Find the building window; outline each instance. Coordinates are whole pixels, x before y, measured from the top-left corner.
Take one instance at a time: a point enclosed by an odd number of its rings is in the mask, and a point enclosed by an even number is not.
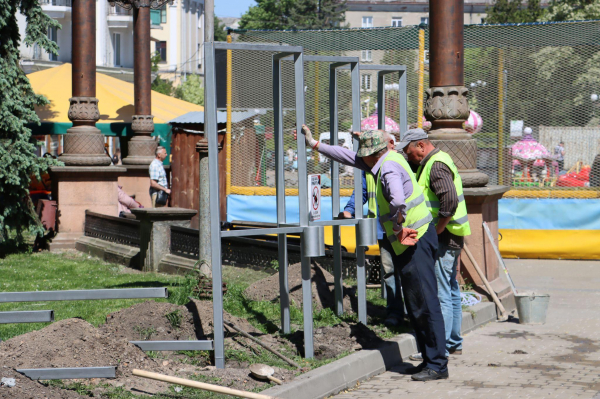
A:
[[[55,43],[58,43],[58,32],[57,27],[52,27],[48,29],[48,38]],[[58,57],[56,54],[50,53],[48,58],[52,61],[58,61]]]
[[[167,6],[168,5],[164,4],[160,11],[161,19],[161,23],[167,23]]]
[[[372,78],[370,74],[363,74],[361,77],[361,89],[364,91],[371,91],[371,78]]]
[[[165,41],[158,41],[160,42],[156,42],[156,52],[159,53],[161,62],[165,62],[167,58],[167,42]]]
[[[428,24],[429,17],[428,19],[428,17],[421,17],[421,24]]]
[[[391,24],[392,27],[402,27],[402,17],[392,17]]]
[[[372,28],[373,26],[373,17],[362,17],[362,27],[365,28]]]
[[[117,33],[113,33],[113,38],[114,60],[114,66],[119,67],[117,66],[121,66],[121,34]]]
[[[370,50],[362,50],[361,53],[361,61],[372,61],[372,51]]]

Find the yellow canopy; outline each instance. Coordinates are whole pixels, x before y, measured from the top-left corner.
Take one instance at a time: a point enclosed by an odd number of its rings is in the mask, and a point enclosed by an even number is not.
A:
[[[67,63],[60,66],[37,72],[27,75],[36,94],[42,94],[51,102],[47,105],[42,107],[36,107],[36,112],[42,123],[68,123],[69,98],[72,97],[72,79],[71,75],[72,65]],[[131,119],[134,114],[134,85],[130,83],[96,72],[96,96],[99,100],[100,119],[98,124],[113,123],[131,123]],[[152,112],[155,124],[164,124],[177,117],[192,111],[203,111],[204,107],[152,91],[151,97],[152,103]]]

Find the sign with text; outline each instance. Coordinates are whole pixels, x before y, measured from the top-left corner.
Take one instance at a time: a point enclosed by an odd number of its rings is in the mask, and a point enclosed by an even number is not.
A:
[[[312,175],[308,175],[309,201],[309,220],[313,221],[320,220],[321,214],[321,174],[314,174]]]

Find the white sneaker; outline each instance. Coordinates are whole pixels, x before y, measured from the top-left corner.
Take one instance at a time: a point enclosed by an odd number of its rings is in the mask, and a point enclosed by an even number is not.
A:
[[[415,353],[417,354],[410,355],[409,358],[410,360],[415,361],[423,361],[423,358],[421,353]]]

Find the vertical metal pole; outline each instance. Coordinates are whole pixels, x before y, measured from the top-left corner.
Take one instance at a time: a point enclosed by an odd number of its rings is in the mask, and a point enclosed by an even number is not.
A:
[[[207,42],[205,46],[205,59],[206,63],[205,80],[206,99],[205,104],[205,134],[208,140],[208,151],[209,189],[210,233],[211,260],[212,266],[213,308],[214,346],[215,367],[220,368],[225,368],[224,349],[223,310],[222,274],[221,253],[219,190],[219,176],[217,130],[217,100],[214,46],[212,42]]]
[[[225,148],[226,156],[226,194],[228,197],[231,193],[231,165],[232,121],[232,50],[227,50],[227,63],[226,70],[227,74],[226,111],[227,115],[226,128]],[[227,34],[227,43],[232,43],[232,38],[231,34]]]
[[[423,27],[419,27],[419,52],[418,61],[419,65],[418,78],[418,95],[417,114],[418,128],[423,128],[423,108],[424,100],[423,102],[424,90],[424,69],[425,35],[425,31]]]
[[[335,313],[340,317],[343,313],[343,285],[342,268],[340,226],[332,226],[333,242],[334,281]],[[337,70],[334,65],[330,65],[329,84],[330,140],[331,145],[338,145],[338,106],[337,83]],[[332,219],[338,216],[340,211],[339,178],[339,164],[335,161],[331,161],[332,199]]]
[[[303,310],[305,358],[314,358],[313,331],[312,295],[311,278],[311,261],[310,257],[305,257],[301,248],[302,291],[303,295]],[[300,226],[308,226],[309,217],[308,212],[308,191],[307,170],[306,147],[304,139],[301,135],[297,135],[298,161],[299,214],[299,222]],[[304,99],[304,73],[303,54],[294,54],[296,110],[296,130],[300,131],[305,120]]]
[[[284,160],[283,117],[281,83],[281,63],[280,59],[274,56],[272,64],[274,121],[275,135],[275,151],[276,169],[275,167],[276,178],[277,220],[278,226],[286,222]],[[289,284],[288,286],[288,265],[287,238],[286,234],[278,234],[278,253],[279,275],[281,320],[281,324],[283,333],[290,334]]]
[[[366,325],[367,321],[366,296],[366,282],[365,259],[365,248],[356,246],[357,269],[358,303],[358,321]],[[360,79],[358,63],[351,63],[352,99],[352,115],[353,127],[355,131],[360,131],[361,122],[360,105]],[[362,174],[358,169],[354,169],[354,182],[355,198],[362,198]],[[359,206],[355,208],[355,219],[363,219],[363,210],[362,201],[358,201]],[[354,150],[358,152],[358,141],[354,139]],[[356,228],[356,242],[359,243],[358,234],[358,228]]]
[[[504,136],[504,83],[504,49],[498,49],[498,184],[503,186],[504,182],[503,159]]]
[[[377,78],[378,76],[377,89],[377,101],[378,129],[385,131],[385,75],[381,72],[379,72]]]
[[[378,130],[385,130],[385,76],[382,72],[378,72],[378,77],[377,87],[378,105],[377,112],[378,120]],[[385,282],[385,273],[382,261],[381,263],[380,268],[381,294],[382,299],[387,299],[387,292]]]
[[[407,75],[406,70],[399,72],[399,115],[400,133],[400,137],[402,137],[406,131],[408,127],[407,110]],[[418,118],[422,121],[422,115]]]

